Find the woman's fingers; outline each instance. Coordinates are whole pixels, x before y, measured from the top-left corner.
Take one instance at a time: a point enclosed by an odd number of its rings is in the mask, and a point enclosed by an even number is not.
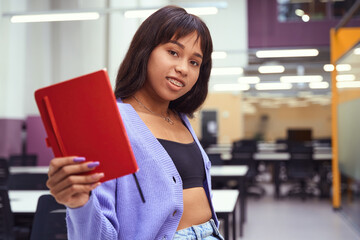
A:
[[[62,191],[63,191],[68,188],[72,188],[72,186],[81,185],[90,185],[99,182],[99,181],[103,176],[104,178],[104,173],[93,173],[95,174],[87,175],[71,175],[59,182],[50,189],[52,194],[57,194]]]
[[[67,165],[70,165],[80,163],[86,160],[85,159],[84,157],[68,156],[70,157],[55,158],[51,160],[49,167],[48,176],[50,177],[58,171],[58,170]]]
[[[60,192],[55,195],[53,195],[57,201],[58,202],[65,205],[69,207],[75,208],[81,206],[82,206],[88,201],[89,197],[89,192],[96,188],[96,187],[100,185],[100,181],[96,183],[90,184],[83,185],[85,184],[73,185],[71,187],[67,188]]]
[[[78,163],[76,164],[72,163],[68,165],[63,165],[63,162],[68,162],[68,160],[66,159],[61,159],[64,160],[58,166],[62,165],[61,166],[61,167],[56,169],[58,170],[50,175],[49,173],[49,178],[47,182],[47,186],[51,189],[51,187],[55,186],[60,182],[70,175],[79,175],[88,172],[92,170],[96,167],[99,166],[99,162],[94,162]]]

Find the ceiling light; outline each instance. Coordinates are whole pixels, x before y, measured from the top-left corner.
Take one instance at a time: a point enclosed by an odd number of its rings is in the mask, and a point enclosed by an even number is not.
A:
[[[148,17],[158,9],[144,9],[142,10],[131,10],[125,11],[124,15],[126,19],[127,18],[146,18]]]
[[[360,48],[355,48],[354,51],[355,56],[356,55],[360,55]]]
[[[239,75],[243,74],[243,69],[240,67],[231,67],[225,68],[225,67],[223,68],[212,68],[211,73],[212,76],[225,75]]]
[[[301,17],[303,21],[304,22],[308,22],[310,19],[309,15],[306,14]]]
[[[300,17],[304,15],[305,14],[303,10],[301,9],[296,9],[295,12],[296,15]]]
[[[124,13],[125,18],[146,18],[159,9],[142,9],[140,10],[129,10]],[[213,15],[218,13],[218,8],[216,7],[194,7],[192,8],[185,8],[186,11],[191,14],[198,15]]]
[[[337,82],[336,84],[337,88],[359,88],[360,86],[360,81],[348,81],[346,82]]]
[[[256,76],[246,76],[244,77],[239,77],[238,80],[239,83],[254,84],[258,83],[260,82],[260,78]]]
[[[259,83],[255,85],[255,88],[258,90],[285,90],[290,89],[292,88],[292,84],[288,83]]]
[[[310,82],[309,84],[309,88],[312,89],[327,89],[329,87],[329,83],[327,82]]]
[[[336,80],[339,82],[350,81],[354,81],[356,78],[354,74],[341,74],[343,75],[338,75],[336,76]]]
[[[333,64],[325,64],[323,67],[324,71],[329,72],[333,71],[335,68]]]
[[[256,56],[259,58],[272,58],[291,57],[308,57],[317,56],[319,53],[320,52],[316,49],[294,49],[290,50],[260,50],[256,52]]]
[[[249,84],[246,84],[238,83],[236,84],[215,84],[213,88],[216,91],[245,91],[250,89],[250,88]]]
[[[195,8],[195,7],[193,8],[185,8],[186,11],[191,14],[198,15],[214,15],[218,13],[218,8],[214,7],[199,7]]]
[[[323,79],[324,78],[320,75],[306,75],[302,76],[284,76],[280,77],[280,81],[283,82],[290,83],[294,83],[311,82],[321,82]]]
[[[36,22],[43,22],[64,21],[68,21],[89,20],[94,20],[99,19],[100,15],[98,12],[80,12],[78,13],[54,13],[42,14],[20,15],[13,15],[9,20],[13,23],[17,23]]]
[[[349,64],[339,64],[337,65],[336,66],[336,70],[339,72],[346,71],[350,71],[351,69],[351,65]]]
[[[217,52],[212,52],[212,56],[211,54],[212,59],[225,59],[227,57],[227,53],[223,51],[215,51]]]
[[[274,73],[283,73],[285,70],[284,66],[280,65],[276,65],[270,66],[271,65],[267,66],[260,66],[258,69],[259,72],[263,74]]]

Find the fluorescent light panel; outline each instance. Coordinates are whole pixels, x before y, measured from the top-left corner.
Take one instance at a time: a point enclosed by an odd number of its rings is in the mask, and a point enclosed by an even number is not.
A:
[[[146,18],[159,9],[144,9],[142,10],[131,10],[125,11],[124,16],[127,18]],[[198,15],[213,15],[218,13],[218,8],[216,7],[195,7],[193,8],[185,8],[186,11],[191,14]]]
[[[236,84],[215,84],[213,88],[216,91],[245,91],[250,89],[250,88],[249,84],[246,84],[238,83]]]
[[[273,58],[292,57],[308,57],[317,56],[319,53],[320,52],[316,49],[293,49],[289,50],[261,50],[256,52],[256,56],[259,58]]]
[[[347,81],[345,82],[337,82],[336,84],[337,88],[359,88],[360,86],[360,81]]]
[[[324,78],[320,75],[305,75],[303,76],[284,76],[280,77],[280,81],[286,83],[297,83],[314,82],[321,82],[323,79]]]
[[[356,55],[360,55],[360,48],[355,48],[354,51],[355,56]]]
[[[312,89],[327,89],[329,87],[329,83],[327,82],[310,82],[309,84],[309,88]]]
[[[329,72],[330,72],[334,70],[335,70],[335,68],[333,64],[325,64],[323,67],[324,71]]]
[[[341,74],[343,75],[338,75],[336,76],[336,80],[339,82],[351,81],[355,81],[356,78],[354,74]]]
[[[240,67],[229,67],[227,68],[212,68],[211,74],[212,76],[227,75],[239,75],[243,74],[243,69]]]
[[[15,15],[11,17],[10,21],[13,23],[17,23],[36,22],[43,22],[64,21],[69,21],[90,20],[94,20],[99,19],[100,15],[98,12],[81,12],[77,13],[61,13],[43,14],[21,15]]]
[[[292,88],[292,84],[288,83],[259,83],[255,85],[255,88],[258,90],[285,90],[290,89]]]
[[[280,65],[275,65],[271,66],[260,66],[258,69],[259,72],[263,74],[274,73],[283,73],[285,70],[284,66]]]
[[[350,64],[338,64],[337,66],[336,64],[336,69],[338,72],[349,71],[352,69]]]

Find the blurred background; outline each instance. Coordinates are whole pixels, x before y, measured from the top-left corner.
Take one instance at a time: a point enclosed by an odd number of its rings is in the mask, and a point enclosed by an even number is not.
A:
[[[199,16],[205,21],[212,35],[214,47],[212,72],[210,80],[208,98],[191,123],[214,165],[246,165],[250,168],[247,178],[248,194],[247,219],[241,239],[360,239],[360,152],[359,148],[360,94],[360,20],[359,1],[353,0],[228,0],[224,1],[198,0],[142,0],[0,0],[0,141],[0,159],[36,157],[34,165],[46,167],[53,156],[51,150],[45,144],[46,135],[34,99],[34,90],[105,68],[108,72],[111,82],[114,87],[117,70],[126,52],[133,35],[144,19],[153,11],[168,4],[178,5]],[[83,20],[28,20],[26,15],[50,15],[55,14],[85,14]],[[221,189],[237,189],[237,181],[214,180],[214,187]],[[312,162],[305,168],[306,163],[291,165],[290,160],[300,153]],[[238,153],[251,152],[250,158]]]

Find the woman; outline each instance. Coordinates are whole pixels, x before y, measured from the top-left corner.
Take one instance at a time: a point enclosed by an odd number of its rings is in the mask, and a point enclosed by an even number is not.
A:
[[[105,175],[101,173],[90,175],[79,175],[97,168],[98,162],[84,163],[85,158],[77,157],[56,158],[51,161],[47,185],[58,202],[67,206],[67,216],[68,234],[70,239],[223,239],[218,230],[218,221],[211,203],[210,161],[201,147],[186,116],[192,117],[194,112],[205,101],[211,68],[212,39],[206,25],[196,16],[188,14],[183,8],[168,6],[157,11],[143,22],[135,34],[128,51],[118,71],[115,90],[119,109],[140,170],[136,174],[147,202],[143,203],[137,191],[136,184],[132,176],[126,176],[99,184],[99,180]]]

